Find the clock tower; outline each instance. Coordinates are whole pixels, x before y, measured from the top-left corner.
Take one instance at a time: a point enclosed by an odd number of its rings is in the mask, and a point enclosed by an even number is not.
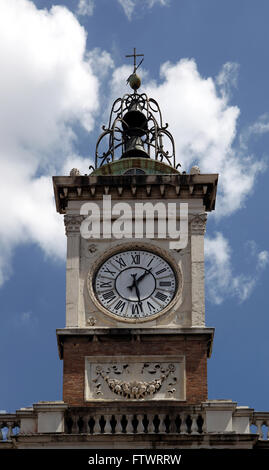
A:
[[[66,326],[57,330],[59,354],[63,362],[63,400],[70,410],[70,426],[90,426],[92,416],[100,416],[97,424],[105,431],[107,426],[124,426],[148,426],[143,420],[149,409],[158,405],[159,417],[176,416],[177,410],[207,401],[207,360],[211,352],[214,330],[205,325],[204,276],[204,240],[207,212],[214,211],[218,174],[201,174],[198,167],[192,167],[189,173],[180,170],[180,163],[176,164],[174,140],[162,118],[160,107],[154,99],[138,91],[141,84],[136,65],[137,54],[134,49],[134,70],[128,81],[132,91],[113,103],[108,126],[104,128],[96,144],[95,164],[89,175],[81,175],[77,169],[72,169],[69,176],[55,176],[53,180],[57,211],[64,215],[67,240],[66,281]],[[72,409],[79,409],[81,416],[87,414],[87,420],[72,419]],[[119,407],[123,412],[120,424],[116,418]]]
[[[197,165],[184,172],[176,161],[174,139],[163,120],[159,104],[152,98],[139,91],[142,82],[137,74],[136,60],[138,56],[134,49],[134,69],[127,81],[132,90],[113,103],[108,124],[96,142],[95,165],[90,167],[90,175],[82,175],[74,167],[68,176],[54,176],[53,181],[57,212],[64,215],[67,241],[66,278],[66,322],[63,328],[56,330],[59,355],[63,362],[63,396],[61,401],[40,401],[11,413],[0,413],[0,449],[87,449],[88,465],[121,462],[119,450],[140,449],[174,449],[177,454],[180,449],[269,449],[269,412],[259,412],[230,400],[208,400],[207,385],[207,361],[211,354],[214,332],[205,322],[204,269],[204,241],[207,213],[215,209],[218,174],[201,174]],[[163,456],[143,453],[133,456],[152,463]],[[117,449],[117,461],[110,451],[107,461],[98,449]],[[129,457],[123,462],[131,462]]]

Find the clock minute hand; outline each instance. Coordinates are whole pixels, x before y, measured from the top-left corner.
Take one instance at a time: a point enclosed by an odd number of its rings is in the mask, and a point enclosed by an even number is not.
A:
[[[138,302],[141,303],[140,294],[140,292],[138,288],[137,283],[135,283],[135,286],[136,294],[138,298]]]
[[[146,275],[150,273],[152,268],[148,269],[150,270],[145,270],[145,271],[137,280],[136,278],[136,283],[140,282]]]

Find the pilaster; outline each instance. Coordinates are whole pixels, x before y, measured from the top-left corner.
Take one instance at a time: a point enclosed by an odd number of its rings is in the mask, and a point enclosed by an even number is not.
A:
[[[207,215],[206,213],[201,213],[193,217],[190,222],[191,255],[191,275],[192,279],[191,286],[192,308],[192,326],[197,327],[205,325],[205,307],[204,284],[204,236],[206,227]]]
[[[81,242],[80,231],[80,225],[83,219],[83,216],[77,215],[65,215],[64,220],[66,229],[67,243],[66,277],[66,327],[77,327],[79,323],[80,288],[80,276],[79,278],[80,270],[80,246]]]

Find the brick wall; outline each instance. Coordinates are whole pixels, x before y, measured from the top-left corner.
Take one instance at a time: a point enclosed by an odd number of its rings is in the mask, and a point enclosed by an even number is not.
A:
[[[110,356],[117,355],[185,355],[186,377],[186,404],[197,404],[207,399],[207,357],[208,339],[206,335],[182,335],[178,336],[168,335],[143,335],[136,337],[121,334],[116,336],[98,336],[94,337],[76,336],[66,338],[63,347],[63,358],[64,362],[63,375],[63,399],[65,403],[74,406],[86,406],[87,402],[84,401],[85,366],[85,357],[89,356],[106,355]]]

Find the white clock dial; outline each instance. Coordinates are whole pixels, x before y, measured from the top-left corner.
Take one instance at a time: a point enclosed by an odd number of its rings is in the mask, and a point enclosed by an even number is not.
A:
[[[104,307],[111,313],[126,320],[145,319],[157,314],[167,307],[175,295],[177,285],[175,272],[167,261],[163,258],[155,253],[142,250],[129,250],[115,254],[105,261],[98,270],[94,279],[94,288],[95,294],[100,304]]]

